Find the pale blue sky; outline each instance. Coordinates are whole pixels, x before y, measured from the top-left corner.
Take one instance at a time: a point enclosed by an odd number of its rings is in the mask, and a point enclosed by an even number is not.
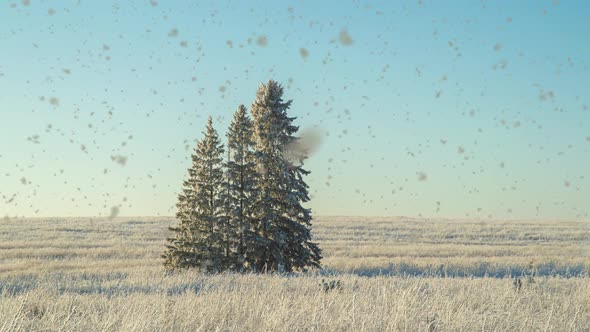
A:
[[[56,216],[109,215],[112,206],[120,206],[120,215],[171,215],[195,140],[200,137],[208,114],[222,135],[239,103],[250,106],[259,83],[275,78],[285,85],[285,98],[294,100],[291,111],[301,128],[318,127],[324,133],[321,145],[305,166],[313,172],[308,178],[313,198],[309,205],[317,215],[393,215],[458,218],[530,218],[587,219],[590,211],[590,42],[590,4],[586,1],[292,1],[157,1],[66,1],[14,0],[0,3],[0,216]],[[112,156],[127,157],[125,166],[112,161]],[[349,35],[353,44],[342,43],[341,34]],[[307,49],[308,57],[301,56],[301,47]]]

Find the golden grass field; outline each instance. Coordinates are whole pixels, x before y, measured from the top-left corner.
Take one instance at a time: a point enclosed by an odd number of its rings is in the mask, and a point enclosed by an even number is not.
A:
[[[588,223],[573,222],[420,220],[407,218],[316,217],[314,227],[314,237],[324,251],[324,271],[287,275],[244,275],[228,274],[208,276],[193,272],[165,273],[159,257],[163,250],[168,226],[176,224],[173,218],[140,217],[109,220],[93,218],[7,219],[0,221],[0,331],[171,331],[446,331],[590,331],[590,228]],[[340,281],[342,285],[326,292],[321,285],[323,281]],[[522,289],[516,290],[514,286],[515,275],[522,279]]]

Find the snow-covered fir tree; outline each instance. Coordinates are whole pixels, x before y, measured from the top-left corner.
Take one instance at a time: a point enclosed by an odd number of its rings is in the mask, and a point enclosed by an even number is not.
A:
[[[246,108],[242,105],[238,107],[227,133],[228,145],[227,160],[224,164],[224,148],[209,116],[203,139],[197,143],[192,159],[192,165],[177,202],[179,225],[169,229],[175,233],[173,237],[168,239],[167,251],[163,256],[166,268],[173,269],[195,267],[210,272],[229,270],[246,271],[291,271],[320,266],[321,252],[317,245],[311,241],[311,211],[301,205],[309,200],[308,187],[303,178],[310,173],[302,167],[307,153],[306,141],[295,136],[299,128],[292,123],[296,118],[286,115],[292,101],[282,101],[283,87],[273,80],[260,86],[251,110],[253,119],[248,116]]]
[[[296,118],[286,115],[292,101],[282,101],[283,87],[271,79],[267,84],[261,84],[251,108],[254,125],[255,157],[258,176],[256,183],[256,194],[253,206],[253,214],[256,224],[255,229],[259,235],[253,247],[255,266],[258,271],[291,271],[295,269],[304,269],[311,266],[319,267],[321,256],[320,248],[311,241],[311,222],[312,218],[310,209],[304,208],[301,204],[309,201],[308,187],[303,178],[310,172],[287,159],[285,150],[299,139],[294,135],[299,129],[292,123]]]
[[[252,220],[252,203],[257,175],[254,165],[252,122],[244,105],[240,105],[235,113],[227,133],[228,160],[225,166],[227,186],[226,209],[230,224],[234,230],[235,266],[235,270],[250,270],[254,262],[250,258],[254,256],[252,250],[257,237]]]
[[[192,157],[192,166],[188,170],[188,179],[183,182],[182,193],[178,195],[177,216],[180,222],[177,227],[170,228],[176,235],[168,240],[167,251],[163,256],[165,260],[164,265],[169,269],[197,267],[210,272],[223,270],[230,264],[226,250],[227,242],[228,225],[224,219],[223,203],[221,196],[223,188],[223,174],[222,165],[224,149],[217,132],[213,126],[211,117],[209,117],[203,139],[199,141]]]

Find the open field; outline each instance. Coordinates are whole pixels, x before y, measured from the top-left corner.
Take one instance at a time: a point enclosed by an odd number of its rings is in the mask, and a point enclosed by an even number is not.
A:
[[[590,265],[590,226],[580,222],[562,222],[558,223],[525,221],[495,222],[451,221],[440,220],[434,221],[403,218],[319,217],[314,222],[314,240],[319,242],[324,254],[323,267],[331,273],[351,273],[363,276],[383,274],[426,276],[484,276],[503,277],[523,274],[574,276],[587,276]],[[170,235],[166,227],[176,224],[173,218],[118,218],[114,220],[84,218],[54,219],[16,219],[0,221],[0,276],[60,272],[85,272],[105,271],[123,273],[142,271],[158,272],[162,270],[160,256],[164,250],[165,238]]]
[[[354,330],[441,330],[521,330],[590,331],[590,232],[588,224],[579,222],[484,222],[439,220],[433,221],[401,218],[322,217],[316,219],[314,226],[315,237],[324,251],[324,270],[301,275],[279,276],[232,275],[204,276],[193,272],[164,274],[160,259],[171,218],[82,219],[13,219],[0,221],[0,330],[306,330],[329,331]],[[320,284],[324,280],[342,281],[342,287],[324,293]],[[516,292],[511,276],[523,276],[522,290]]]

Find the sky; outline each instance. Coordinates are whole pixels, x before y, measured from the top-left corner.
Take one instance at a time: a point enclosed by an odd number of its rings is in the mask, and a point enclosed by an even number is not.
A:
[[[8,0],[0,3],[0,218],[66,216],[171,216],[197,139],[201,138],[209,114],[223,138],[232,116],[240,103],[250,107],[259,84],[272,79],[284,84],[284,100],[294,100],[289,111],[302,131],[320,132],[321,139],[304,167],[312,172],[307,178],[311,196],[310,207],[315,215],[404,216],[432,218],[589,220],[590,209],[590,44],[590,1],[509,1],[172,1]]]

